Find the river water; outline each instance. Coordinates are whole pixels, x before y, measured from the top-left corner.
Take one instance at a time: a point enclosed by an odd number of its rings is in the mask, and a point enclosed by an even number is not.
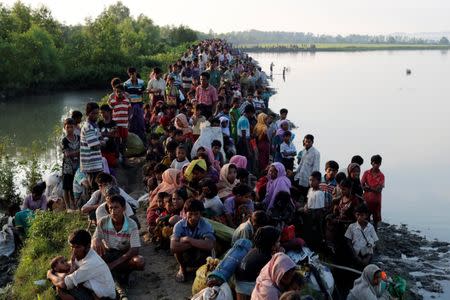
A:
[[[446,216],[450,203],[450,192],[445,187],[450,178],[450,105],[450,53],[437,51],[374,51],[362,52],[277,53],[250,53],[268,73],[270,62],[275,64],[272,85],[278,92],[271,99],[270,106],[275,112],[284,107],[289,109],[288,118],[297,125],[295,142],[297,150],[301,150],[301,138],[308,133],[315,135],[315,145],[321,153],[321,169],[327,160],[334,159],[344,168],[355,153],[364,157],[363,171],[369,168],[371,155],[380,154],[383,158],[382,170],[386,177],[386,187],[383,193],[383,216],[386,221],[397,224],[404,222],[428,237],[450,241],[450,219]],[[0,136],[10,136],[18,147],[26,147],[34,140],[45,142],[53,135],[55,125],[59,124],[70,109],[82,109],[86,102],[99,100],[108,91],[80,91],[36,96],[20,97],[0,103]],[[288,67],[284,81],[281,75],[282,67]],[[412,70],[412,75],[406,76],[407,68]]]
[[[450,241],[450,219],[447,212],[450,207],[450,189],[445,188],[450,179],[450,52],[432,51],[372,51],[368,52],[269,53],[249,53],[268,72],[271,61],[275,64],[272,85],[278,92],[271,99],[270,106],[275,112],[284,107],[289,109],[288,118],[297,125],[295,145],[300,151],[302,138],[307,133],[315,135],[315,145],[321,153],[321,170],[327,160],[336,160],[344,169],[353,155],[358,154],[364,158],[363,171],[370,168],[370,156],[380,154],[383,158],[382,170],[386,178],[386,187],[383,193],[382,217],[387,221],[396,224],[405,223],[428,237]],[[283,66],[289,68],[284,79],[281,75]],[[406,69],[411,69],[411,75],[406,76]]]

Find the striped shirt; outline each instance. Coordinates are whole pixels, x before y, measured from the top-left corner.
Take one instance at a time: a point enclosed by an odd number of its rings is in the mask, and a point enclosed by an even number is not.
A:
[[[107,215],[100,220],[96,229],[94,233],[93,237],[103,240],[105,246],[109,249],[113,249],[121,251],[130,249],[131,248],[137,248],[141,246],[139,231],[136,223],[131,219],[125,216],[124,217],[124,222],[120,231],[116,231],[116,230],[112,222],[111,216]]]
[[[103,170],[103,165],[100,147],[100,132],[98,127],[96,123],[91,123],[86,121],[83,125],[81,129],[80,142],[80,170],[87,173],[98,172]],[[97,147],[96,150],[92,148]]]
[[[129,109],[131,108],[130,100],[127,98],[121,99],[117,99],[117,97],[113,94],[111,94],[108,102],[109,104],[112,108],[112,120],[116,122],[118,127],[128,128],[129,113]]]

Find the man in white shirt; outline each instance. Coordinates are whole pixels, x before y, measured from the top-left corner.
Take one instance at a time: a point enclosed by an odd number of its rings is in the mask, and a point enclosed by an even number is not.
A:
[[[91,242],[91,236],[86,230],[77,230],[70,235],[69,242],[72,249],[71,270],[66,274],[55,274],[52,270],[48,270],[47,277],[56,288],[58,295],[63,299],[67,299],[68,295],[76,299],[116,299],[116,293],[114,281],[108,266],[105,262],[94,250],[90,248]]]
[[[161,77],[162,75],[162,70],[157,67],[153,69],[154,78],[150,79],[147,86],[147,90],[149,94],[152,101],[152,105],[150,106],[154,107],[158,101],[164,101],[165,92],[166,84],[165,80]]]
[[[296,174],[294,178],[298,185],[300,192],[303,197],[306,197],[308,191],[309,183],[309,176],[315,171],[320,171],[320,154],[318,150],[313,147],[314,139],[312,135],[309,134],[305,136],[303,141],[304,149],[298,153],[297,160],[298,158],[298,166]]]

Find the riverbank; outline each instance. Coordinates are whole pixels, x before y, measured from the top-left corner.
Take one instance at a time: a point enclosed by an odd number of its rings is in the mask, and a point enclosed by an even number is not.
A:
[[[401,50],[450,50],[450,45],[428,44],[358,44],[336,43],[320,43],[318,44],[254,44],[238,45],[235,47],[247,52],[351,52],[362,51]]]

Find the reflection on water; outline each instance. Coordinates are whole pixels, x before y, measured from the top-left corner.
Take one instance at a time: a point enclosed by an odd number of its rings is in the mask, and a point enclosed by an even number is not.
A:
[[[449,179],[450,161],[450,106],[448,102],[450,95],[450,59],[447,52],[437,51],[376,51],[372,52],[322,52],[311,55],[304,53],[250,53],[266,71],[272,61],[275,65],[272,85],[278,92],[271,100],[271,108],[276,111],[283,107],[289,108],[289,119],[296,124],[296,148],[301,149],[301,136],[310,133],[316,137],[315,144],[321,153],[321,169],[326,161],[332,159],[338,161],[343,169],[354,154],[361,154],[365,160],[363,171],[370,167],[370,157],[374,154],[380,154],[383,158],[382,169],[386,176],[386,188],[383,193],[383,216],[388,222],[408,224],[430,237],[450,241],[450,221],[446,213],[450,205],[450,190],[445,188]],[[279,76],[284,66],[291,70],[286,75],[286,82]],[[411,69],[411,76],[406,76],[406,69]]]

